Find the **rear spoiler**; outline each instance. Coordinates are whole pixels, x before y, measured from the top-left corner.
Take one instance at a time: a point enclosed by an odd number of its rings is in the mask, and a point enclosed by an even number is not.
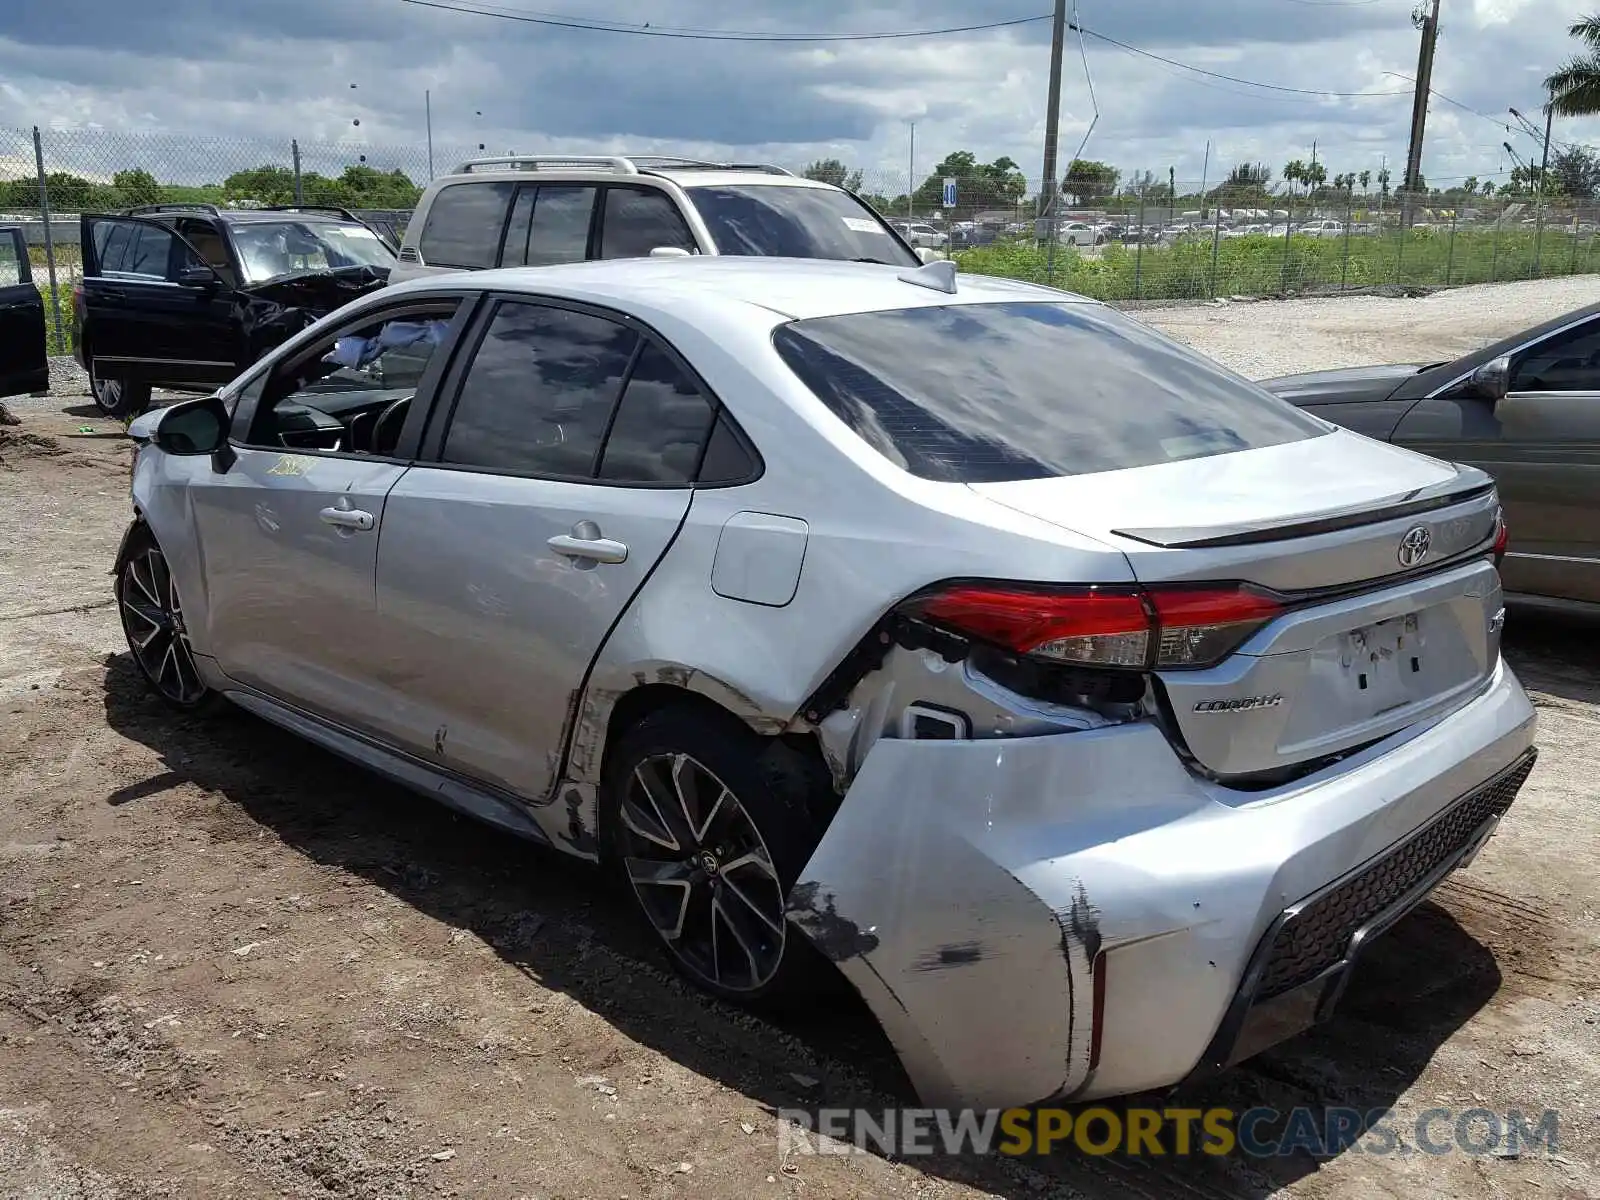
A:
[[[1111,530],[1118,536],[1166,549],[1240,546],[1324,534],[1438,510],[1483,497],[1495,491],[1494,479],[1478,468],[1456,464],[1456,477],[1431,485],[1374,501],[1308,514],[1288,522],[1269,520],[1225,526],[1191,527],[1169,527]]]

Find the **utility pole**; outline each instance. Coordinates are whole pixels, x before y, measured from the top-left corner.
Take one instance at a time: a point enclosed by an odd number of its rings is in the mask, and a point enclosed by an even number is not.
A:
[[[915,121],[910,121],[909,126],[908,175],[907,206],[907,219],[914,219],[914,195],[917,186],[915,180]]]
[[[1067,0],[1055,0],[1053,22],[1041,193],[1039,198],[1038,219],[1049,221],[1046,235],[1052,244],[1056,239],[1054,214],[1059,188],[1057,178],[1058,141],[1061,97],[1061,81],[1065,36],[1067,24]]]
[[[434,177],[434,167],[433,144],[431,114],[431,90],[425,90],[425,114],[429,180],[432,181]]]
[[[1411,220],[1413,197],[1420,190],[1419,179],[1428,103],[1431,90],[1431,75],[1438,32],[1439,0],[1431,0],[1431,13],[1420,6],[1413,14],[1413,23],[1421,32],[1421,36],[1408,155],[1403,184],[1402,211],[1402,225],[1409,227]]]
[[[1549,161],[1549,155],[1553,115],[1553,94],[1551,94],[1547,101],[1545,108],[1546,116],[1546,123],[1543,142],[1543,149],[1539,179],[1539,191],[1543,192]]]

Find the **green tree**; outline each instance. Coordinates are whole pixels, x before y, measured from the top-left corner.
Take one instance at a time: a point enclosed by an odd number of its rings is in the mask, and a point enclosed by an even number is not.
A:
[[[286,204],[294,201],[294,173],[289,167],[268,165],[233,173],[222,182],[225,198],[232,203],[243,200],[267,204]]]
[[[1282,177],[1286,183],[1290,184],[1291,195],[1293,194],[1295,185],[1305,180],[1307,168],[1303,160],[1295,159],[1287,163],[1282,170]]]
[[[1588,15],[1568,26],[1568,34],[1584,46],[1584,51],[1570,58],[1543,82],[1551,98],[1549,107],[1557,116],[1578,117],[1600,113],[1600,15]]]
[[[1060,188],[1063,195],[1071,197],[1076,204],[1083,205],[1105,199],[1116,192],[1121,172],[1112,166],[1100,161],[1075,159],[1071,161]]]
[[[811,162],[802,173],[805,178],[829,183],[851,192],[859,192],[862,185],[863,174],[860,170],[850,171],[841,160],[830,158]]]
[[[1547,193],[1554,186],[1559,186],[1560,194],[1579,199],[1593,199],[1600,188],[1600,156],[1585,147],[1575,145],[1553,156],[1550,164],[1546,187]]]
[[[1380,187],[1381,194],[1386,198],[1390,193],[1390,188],[1391,174],[1386,166],[1378,172],[1376,177]]]
[[[163,188],[150,172],[142,168],[133,168],[115,172],[112,179],[112,186],[117,192],[120,203],[127,206],[157,204],[163,200]]]
[[[1478,181],[1476,176],[1468,176],[1463,182],[1461,186],[1461,190],[1468,195],[1472,195],[1476,193],[1478,188]]]
[[[1364,194],[1368,192],[1372,178],[1372,174],[1370,170],[1362,170],[1357,177],[1361,188]]]
[[[420,190],[403,171],[397,169],[383,172],[363,164],[347,166],[337,181],[327,181],[339,199],[321,201],[327,203],[337,203],[356,208],[383,209],[402,209],[413,208],[420,197]]]
[[[963,150],[948,154],[916,190],[913,196],[914,205],[921,209],[937,208],[941,205],[944,178],[957,179],[959,205],[962,209],[973,211],[1017,205],[1027,193],[1026,181],[1016,163],[1008,157],[1002,157],[989,164],[981,164],[972,152]]]

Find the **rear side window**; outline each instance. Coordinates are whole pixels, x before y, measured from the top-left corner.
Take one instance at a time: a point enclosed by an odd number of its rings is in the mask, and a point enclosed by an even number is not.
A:
[[[587,257],[589,233],[596,192],[595,187],[570,185],[545,185],[538,188],[526,245],[525,265],[551,265],[584,261]]]
[[[1026,302],[925,307],[810,319],[783,325],[773,335],[778,354],[829,409],[885,458],[920,478],[952,482],[991,482],[1093,473],[1203,457],[1303,440],[1326,432],[1325,425],[1217,365],[1113,310],[1085,303]]]
[[[712,405],[665,351],[648,342],[640,353],[630,375],[605,446],[599,477],[609,481],[684,483],[692,482],[715,413]]]
[[[508,182],[452,184],[438,191],[429,207],[419,244],[422,259],[430,265],[475,269],[494,267],[515,185]]]
[[[591,478],[610,417],[639,336],[621,324],[586,313],[534,304],[507,302],[498,308],[466,374],[440,455],[444,462],[502,472]]]
[[[606,192],[600,258],[648,257],[657,247],[669,247],[694,252],[697,248],[688,227],[671,198],[662,192],[635,188],[611,187]]]

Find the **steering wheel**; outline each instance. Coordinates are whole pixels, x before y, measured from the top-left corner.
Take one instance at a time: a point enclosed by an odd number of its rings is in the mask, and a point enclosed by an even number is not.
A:
[[[406,396],[392,402],[384,408],[372,428],[370,443],[370,453],[379,456],[389,456],[393,451],[398,441],[412,397]]]

